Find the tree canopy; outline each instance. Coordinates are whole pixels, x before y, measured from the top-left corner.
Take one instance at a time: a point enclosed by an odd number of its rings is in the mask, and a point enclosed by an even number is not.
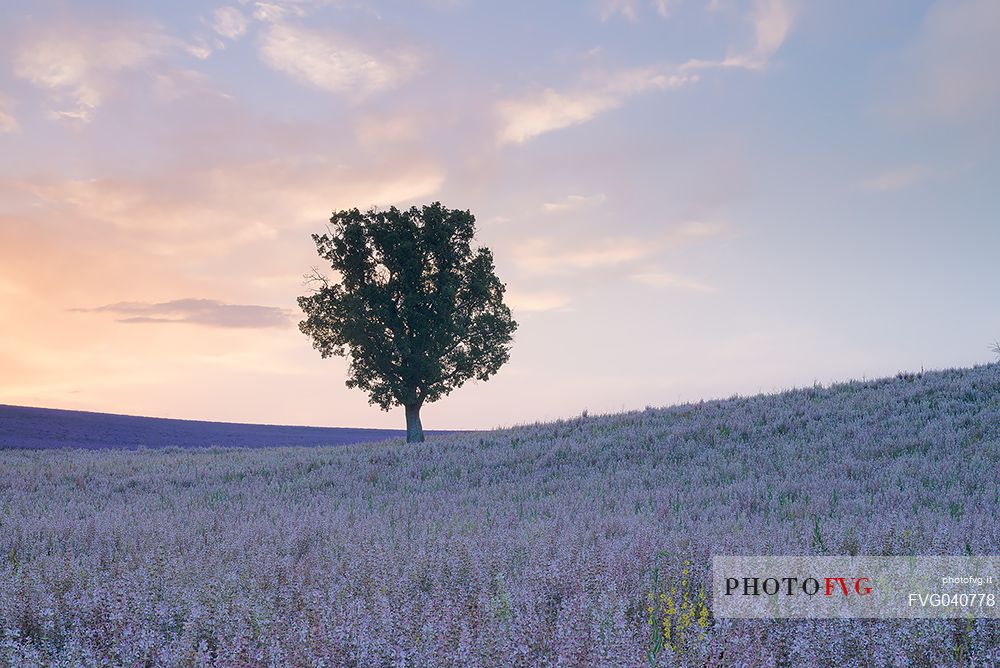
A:
[[[335,211],[326,234],[312,234],[319,256],[336,272],[333,278],[314,272],[314,291],[297,300],[306,317],[298,326],[324,358],[336,355],[351,358],[346,386],[367,391],[371,402],[386,411],[397,404],[406,407],[408,440],[424,440],[418,412],[423,403],[436,401],[473,378],[486,381],[508,360],[513,333],[517,326],[503,300],[505,286],[496,275],[491,250],[472,247],[476,221],[470,211],[447,209],[438,202],[422,207]]]

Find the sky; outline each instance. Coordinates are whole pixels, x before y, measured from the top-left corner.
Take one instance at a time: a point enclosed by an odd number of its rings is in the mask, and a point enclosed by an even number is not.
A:
[[[345,385],[346,360],[322,360],[297,328],[305,275],[320,264],[309,234],[321,232],[334,209],[441,202],[477,216],[477,242],[492,248],[518,327],[509,363],[489,382],[471,382],[422,412],[425,428],[485,428],[686,402],[991,361],[1000,330],[1000,73],[1000,4],[994,0],[843,2],[836,0],[593,0],[532,2],[465,0],[74,1],[6,0],[0,7],[0,403],[194,419],[336,426],[401,427],[403,411],[382,412]]]

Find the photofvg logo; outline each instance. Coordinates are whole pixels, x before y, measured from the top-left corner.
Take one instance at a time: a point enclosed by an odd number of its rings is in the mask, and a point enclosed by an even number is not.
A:
[[[928,557],[843,556],[822,557],[800,556],[719,556],[713,558],[713,614],[719,618],[881,618],[1000,617],[996,603],[1000,595],[1000,557],[989,556],[975,557],[936,556]]]
[[[808,577],[804,578],[792,577],[748,577],[740,578],[734,577],[726,578],[726,588],[725,595],[761,596],[800,595],[814,596],[818,595],[831,596],[839,595],[848,596],[855,594],[861,596],[871,595],[870,577],[827,577],[822,578]]]

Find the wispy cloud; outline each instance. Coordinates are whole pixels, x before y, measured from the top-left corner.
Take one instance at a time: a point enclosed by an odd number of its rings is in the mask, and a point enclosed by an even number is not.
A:
[[[651,0],[652,5],[661,16],[665,17],[669,15],[671,5],[674,0]]]
[[[187,298],[159,303],[135,302],[121,302],[93,308],[71,309],[76,312],[111,313],[118,316],[117,322],[132,324],[154,323],[159,324],[191,324],[223,328],[260,328],[285,327],[291,324],[293,315],[291,310],[267,306],[231,304],[211,299]]]
[[[625,236],[599,238],[589,242],[571,241],[567,242],[552,238],[532,238],[515,245],[512,251],[516,262],[523,272],[534,275],[550,275],[565,274],[583,270],[616,267],[642,260],[661,250],[678,248],[688,244],[719,236],[726,229],[721,225],[699,221],[689,221],[674,225],[652,238],[640,238]]]
[[[757,0],[752,13],[751,18],[754,28],[754,43],[752,49],[747,53],[726,59],[741,62],[744,66],[755,68],[763,67],[774,54],[778,51],[785,41],[793,25],[795,15],[792,3],[788,0]]]
[[[0,194],[4,188],[34,196],[37,210],[67,221],[85,221],[96,229],[120,232],[134,238],[134,243],[163,256],[197,253],[211,255],[232,253],[240,245],[277,237],[282,231],[302,225],[322,223],[334,209],[402,203],[435,193],[443,181],[443,171],[433,165],[414,162],[367,168],[339,166],[322,158],[288,157],[168,175],[155,182],[133,179],[83,179],[73,180],[27,179],[0,182]]]
[[[719,223],[708,222],[700,220],[688,220],[674,226],[665,234],[665,239],[669,242],[681,242],[687,240],[712,237],[716,237],[722,234],[726,231],[726,227]]]
[[[498,139],[500,144],[523,143],[541,134],[584,123],[607,111],[620,107],[628,98],[648,91],[678,88],[698,80],[698,76],[666,72],[658,68],[641,68],[597,76],[591,81],[574,89],[562,92],[551,88],[545,89],[539,93],[519,99],[501,101],[497,108],[501,124]]]
[[[230,206],[229,202],[242,199],[251,207],[275,219],[304,222],[327,219],[331,210],[355,206],[362,208],[397,204],[432,195],[440,189],[444,179],[444,170],[439,166],[411,156],[370,167],[335,163],[322,156],[288,157],[212,170],[205,178],[211,189],[213,199],[220,208]]]
[[[620,16],[631,22],[635,21],[639,18],[640,7],[642,3],[638,0],[600,0],[598,8],[602,21],[607,21],[616,16]],[[661,16],[666,17],[669,13],[670,0],[650,0],[649,5]]]
[[[12,113],[12,104],[9,98],[0,92],[0,134],[11,133],[16,133],[20,131],[20,126],[17,120]]]
[[[253,6],[252,14],[255,19],[267,22],[279,22],[290,17],[302,18],[314,11],[328,6],[341,4],[343,0],[256,0],[249,3]],[[246,5],[249,0],[239,0]]]
[[[724,58],[716,60],[690,60],[678,66],[638,68],[594,77],[577,87],[566,90],[547,88],[535,94],[516,99],[503,100],[496,106],[500,120],[498,144],[521,144],[544,133],[584,123],[603,113],[621,107],[628,98],[650,91],[676,88],[699,81],[698,71],[716,68],[763,69],[784,43],[793,26],[795,15],[793,0],[756,0],[746,18],[753,28],[752,40],[748,47],[733,49]],[[630,20],[636,20],[639,5],[638,0],[602,0],[602,16],[606,19],[615,14],[620,14]],[[669,8],[667,2],[654,2],[657,11],[665,16]]]
[[[231,40],[237,39],[246,33],[248,22],[246,16],[237,8],[230,6],[225,6],[217,9],[212,13],[210,24],[213,30],[221,36]]]
[[[793,27],[796,15],[796,8],[792,0],[756,0],[746,18],[753,28],[752,41],[748,47],[730,49],[726,57],[720,60],[691,60],[680,67],[681,71],[688,71],[713,68],[737,68],[755,70],[764,69],[777,51],[781,48]]]
[[[297,81],[325,90],[359,98],[396,87],[416,71],[421,60],[414,51],[396,48],[373,51],[344,35],[316,31],[275,22],[267,28],[261,39],[260,56],[269,67],[287,74]]]
[[[659,271],[648,271],[633,274],[629,276],[630,280],[637,283],[658,287],[697,292],[715,292],[716,288],[696,279],[672,273]]]
[[[562,213],[585,210],[599,206],[606,201],[606,197],[602,192],[591,196],[575,195],[570,195],[560,201],[544,203],[542,207],[543,212],[548,213]]]
[[[367,114],[358,121],[355,134],[359,143],[367,147],[374,147],[411,141],[419,137],[419,124],[412,115],[402,115],[391,117],[383,117]]]
[[[271,2],[254,2],[253,16],[256,20],[268,22],[274,22],[282,20],[285,16],[287,11],[284,7],[277,3]]]
[[[200,60],[206,60],[211,56],[216,48],[221,48],[225,45],[217,39],[214,45],[210,44],[204,37],[199,37],[184,45],[184,50],[190,55]]]
[[[997,64],[1000,60],[1000,4],[994,0],[952,0],[934,4],[927,14],[920,32],[901,53],[891,78],[884,87],[883,105],[897,117],[960,121],[975,118],[994,118],[1000,111],[1000,79],[997,75]]]
[[[932,171],[926,165],[918,164],[912,164],[886,170],[876,174],[865,180],[862,185],[866,190],[883,191],[899,190],[913,185],[927,178]]]
[[[569,306],[571,301],[570,295],[557,291],[532,291],[508,290],[504,297],[514,312],[540,312],[566,310]]]
[[[638,0],[601,0],[599,8],[602,20],[606,21],[616,15],[620,15],[630,21],[636,21],[638,14]]]
[[[197,70],[177,68],[166,68],[152,76],[152,91],[163,101],[174,101],[186,97],[197,98],[203,100],[214,98],[218,99],[233,100],[232,96],[220,91],[206,74]]]
[[[570,246],[559,244],[549,239],[530,239],[515,248],[515,260],[522,271],[531,274],[558,274],[581,270],[615,266],[634,261],[647,255],[650,251],[650,245],[637,239],[625,237],[612,237],[585,244]]]
[[[165,51],[172,42],[154,25],[130,22],[115,22],[96,25],[77,25],[71,28],[53,29],[21,45],[14,57],[13,70],[16,76],[51,92],[53,107],[49,115],[53,118],[84,122],[89,121],[108,93],[113,88],[115,75],[125,71],[137,69]]]

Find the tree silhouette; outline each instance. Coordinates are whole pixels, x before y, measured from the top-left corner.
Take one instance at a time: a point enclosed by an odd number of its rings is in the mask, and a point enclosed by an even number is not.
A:
[[[517,326],[503,300],[505,286],[495,274],[492,252],[487,248],[472,249],[476,218],[468,211],[447,209],[438,202],[422,207],[338,211],[332,215],[327,233],[312,235],[318,253],[339,276],[336,282],[314,270],[312,293],[297,300],[306,317],[298,326],[324,358],[336,355],[351,358],[346,386],[367,391],[370,402],[387,411],[396,404],[405,407],[407,442],[424,441],[419,412],[424,403],[436,401],[472,378],[486,381],[508,360],[512,336]]]

